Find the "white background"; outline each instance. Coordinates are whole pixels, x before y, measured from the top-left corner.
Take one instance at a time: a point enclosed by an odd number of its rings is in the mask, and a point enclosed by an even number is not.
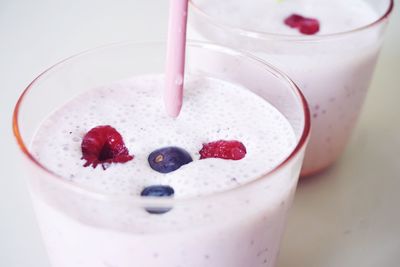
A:
[[[288,229],[285,236],[279,267],[329,267],[333,266],[400,267],[400,13],[395,10],[387,32],[386,40],[362,116],[348,149],[336,165],[324,174],[301,182],[290,215]],[[0,193],[0,267],[49,267],[34,217],[20,163],[20,156],[11,133],[11,114],[18,95],[31,80],[45,68],[66,57],[85,49],[108,43],[126,40],[160,40],[166,37],[167,0],[86,0],[80,1],[68,0],[0,0]]]

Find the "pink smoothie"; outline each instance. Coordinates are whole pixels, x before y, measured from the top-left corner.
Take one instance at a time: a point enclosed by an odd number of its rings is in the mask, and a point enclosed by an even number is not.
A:
[[[275,108],[263,99],[240,86],[211,78],[192,77],[186,83],[184,103],[180,116],[174,119],[165,114],[161,94],[164,84],[163,76],[152,75],[138,77],[89,90],[73,99],[52,113],[39,127],[31,145],[34,156],[45,166],[66,181],[83,189],[101,195],[93,198],[75,197],[58,189],[56,185],[41,186],[33,195],[41,228],[53,267],[130,267],[134,266],[153,267],[274,267],[276,261],[287,212],[294,194],[301,161],[296,160],[266,179],[259,180],[256,187],[249,185],[280,164],[293,150],[297,140],[293,129],[287,119]],[[84,167],[80,147],[84,134],[94,126],[110,124],[120,131],[130,152],[134,155],[134,159],[124,164],[112,164],[105,171],[101,168]],[[159,173],[150,168],[147,162],[148,155],[157,148],[173,145],[181,147],[188,151],[193,158],[192,162],[171,173],[165,174]],[[136,203],[142,189],[153,184],[169,185],[175,189],[175,201],[166,205],[171,209],[166,213],[158,215],[147,213],[145,207]],[[204,143],[221,139],[239,140],[246,145],[247,151],[246,157],[237,161],[214,158],[199,160],[199,151]],[[121,201],[110,201],[111,197],[121,198]],[[226,193],[235,189],[235,195]]]
[[[372,76],[382,42],[385,23],[362,31],[349,32],[378,20],[389,7],[389,1],[376,2],[363,0],[338,0],[334,1],[324,0],[301,0],[297,1],[253,0],[248,1],[234,0],[219,1],[205,0],[192,0],[191,33],[192,37],[209,39],[230,46],[247,50],[286,72],[298,85],[308,100],[312,114],[312,132],[301,175],[310,175],[330,166],[344,150],[361,110]],[[314,35],[303,35],[298,30],[285,25],[284,20],[292,14],[298,14],[319,20],[320,30]]]

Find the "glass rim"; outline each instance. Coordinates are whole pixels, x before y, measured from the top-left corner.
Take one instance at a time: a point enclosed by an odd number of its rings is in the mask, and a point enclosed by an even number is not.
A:
[[[210,15],[202,9],[194,2],[197,0],[189,0],[190,5],[197,13],[206,18],[207,21],[215,26],[227,31],[232,32],[238,35],[251,38],[255,38],[265,40],[277,39],[285,41],[313,42],[336,38],[355,33],[366,30],[380,24],[382,22],[388,18],[392,11],[394,7],[394,0],[389,0],[389,5],[385,12],[372,22],[367,24],[350,30],[327,34],[315,35],[295,35],[283,34],[268,32],[259,31],[241,28],[236,26],[231,26],[217,21],[214,17]]]
[[[266,179],[283,168],[291,162],[307,144],[310,135],[311,125],[311,120],[309,107],[306,99],[298,87],[287,75],[268,63],[244,51],[237,50],[227,47],[200,41],[194,41],[188,40],[187,45],[191,47],[206,49],[215,52],[223,53],[235,56],[240,56],[251,60],[258,64],[265,70],[288,83],[288,86],[300,103],[304,120],[304,125],[302,129],[300,137],[296,143],[296,145],[287,156],[279,164],[269,171],[257,176],[256,178],[237,187],[208,194],[197,196],[193,196],[178,198],[157,198],[147,197],[105,194],[67,180],[60,175],[52,171],[40,163],[30,152],[20,132],[19,121],[19,113],[20,109],[23,104],[25,97],[36,84],[39,81],[48,74],[55,68],[60,66],[82,56],[99,51],[125,45],[157,45],[166,44],[162,41],[145,41],[141,42],[131,41],[127,41],[105,45],[83,51],[58,62],[45,70],[34,79],[23,91],[19,97],[15,105],[12,117],[12,127],[14,136],[19,147],[26,159],[35,167],[54,179],[52,182],[58,183],[79,194],[83,194],[98,200],[109,201],[117,201],[153,204],[157,203],[170,204],[181,202],[188,202],[192,200],[206,199],[226,195],[251,186],[257,183],[261,180]]]

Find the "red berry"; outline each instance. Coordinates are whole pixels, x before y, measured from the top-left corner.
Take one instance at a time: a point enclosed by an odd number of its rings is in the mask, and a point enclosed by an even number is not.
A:
[[[297,28],[299,27],[301,22],[304,18],[303,16],[296,14],[292,14],[291,16],[287,17],[284,21],[285,24],[292,28]]]
[[[304,34],[311,35],[312,35],[318,32],[320,27],[319,24],[318,20],[309,18],[307,18],[303,20],[300,26],[299,31]]]
[[[292,14],[291,16],[287,17],[284,21],[285,24],[292,28],[298,28],[300,32],[307,35],[311,35],[315,34],[319,31],[320,27],[320,23],[317,19],[304,17],[300,15],[296,14]]]
[[[98,126],[92,129],[86,133],[81,144],[82,155],[82,159],[86,160],[86,163],[82,166],[86,167],[92,165],[95,169],[99,163],[101,164],[104,170],[111,163],[124,163],[133,159],[133,155],[129,155],[129,152],[125,145],[122,137],[116,129],[110,126],[106,125],[107,126]]]
[[[235,160],[239,160],[245,157],[246,153],[246,148],[241,142],[233,140],[233,141],[220,140],[218,141],[212,142],[205,144],[203,144],[203,148],[199,151],[200,155],[200,159],[213,158],[217,158]]]

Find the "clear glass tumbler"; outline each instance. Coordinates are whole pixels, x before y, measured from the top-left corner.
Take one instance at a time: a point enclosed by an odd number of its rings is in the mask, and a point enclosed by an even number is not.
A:
[[[155,199],[132,196],[108,195],[99,193],[73,183],[48,170],[30,153],[30,145],[36,129],[49,114],[75,96],[89,89],[133,76],[164,72],[165,43],[125,43],[107,46],[88,51],[64,60],[42,73],[25,89],[15,108],[13,122],[14,133],[25,160],[25,165],[28,169],[27,176],[37,217],[52,266],[57,267],[130,267],[134,266],[161,267],[189,266],[194,267],[223,267],[274,266],[286,218],[296,187],[310,130],[310,114],[305,100],[295,84],[286,76],[271,66],[247,54],[223,47],[203,43],[189,42],[187,48],[187,73],[212,77],[242,85],[255,93],[262,92],[262,97],[273,105],[288,119],[294,130],[297,144],[290,155],[274,169],[248,183],[233,189],[200,197],[192,197],[180,199]],[[164,216],[149,216],[143,208],[174,208],[167,220]]]
[[[236,1],[228,0],[224,3],[235,2],[235,9],[223,14],[213,11],[214,0],[191,0],[190,23],[195,33],[208,40],[242,50],[246,50],[267,61],[287,73],[298,85],[306,97],[310,107],[312,118],[312,133],[301,172],[302,176],[308,176],[319,172],[331,165],[342,153],[348,141],[359,115],[371,80],[383,39],[386,26],[394,4],[393,0],[364,0],[378,14],[377,19],[369,22],[361,27],[344,32],[330,34],[304,35],[289,35],[265,32],[239,27],[237,22],[232,22],[227,14],[231,12],[240,12],[244,8],[248,13],[251,9],[255,15],[261,13],[256,4],[259,0]],[[316,5],[324,5],[324,1],[318,0],[309,0],[309,11],[313,12],[311,4]],[[332,10],[333,13],[341,10]]]

